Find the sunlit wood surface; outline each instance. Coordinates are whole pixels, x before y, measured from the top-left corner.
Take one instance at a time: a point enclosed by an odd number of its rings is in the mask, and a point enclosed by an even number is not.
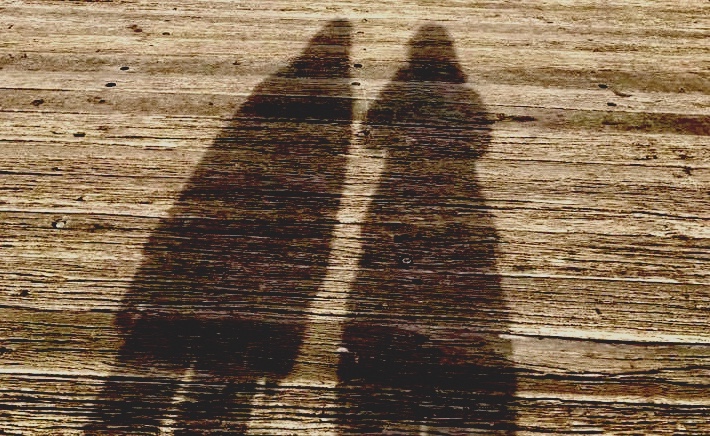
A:
[[[232,434],[346,434],[354,432],[432,434],[595,434],[710,435],[710,4],[706,1],[462,1],[281,1],[66,2],[10,1],[0,5],[0,435],[116,433],[99,424],[112,383],[177,383],[169,391],[171,410],[126,434],[209,434],[217,429]],[[178,217],[198,216],[199,190],[226,162],[219,159],[220,142],[253,126],[250,140],[263,145],[316,138],[342,148],[318,161],[296,160],[325,191],[330,227],[317,227],[304,250],[314,250],[319,272],[283,272],[282,280],[294,289],[310,286],[307,301],[252,298],[246,307],[222,311],[181,307],[206,327],[242,321],[257,323],[273,309],[285,314],[278,327],[249,327],[278,346],[295,334],[296,347],[285,369],[269,358],[255,365],[275,365],[276,379],[251,375],[248,399],[236,386],[222,417],[203,419],[178,413],[234,368],[221,361],[160,367],[125,355],[129,338],[141,328],[120,320],[150,292],[173,294],[201,269],[188,272],[156,254],[163,241],[181,239]],[[506,409],[468,423],[410,411],[425,400],[390,379],[357,381],[364,358],[386,362],[429,374],[426,364],[495,368],[513,375],[486,374],[497,381]],[[294,87],[294,60],[309,53],[314,37],[335,23],[346,42],[334,43],[342,72],[309,79],[341,105],[324,115],[257,127],[241,121],[255,98],[313,92]],[[413,115],[403,127],[381,119],[407,106],[409,99],[438,90],[434,81],[410,90],[404,77],[421,29],[433,29],[468,82],[455,87],[464,116],[432,127]],[[423,228],[423,241],[442,243],[423,254],[450,266],[451,293],[445,303],[434,298],[442,282],[412,277],[412,293],[387,281],[398,272],[383,264],[385,221],[405,232]],[[482,149],[467,158],[448,157],[445,170],[424,153],[416,159],[389,142],[452,134],[451,123],[476,130],[475,137],[435,139],[469,142]],[[480,302],[468,296],[465,278],[474,271],[487,277]],[[246,150],[234,161],[247,167],[273,168],[273,153],[261,160]],[[415,274],[418,257],[394,253],[406,274]],[[456,247],[477,237],[481,241],[467,263]],[[273,244],[274,256],[299,256],[299,246]],[[312,202],[286,204],[306,215],[294,224],[321,220],[306,213]],[[252,265],[255,283],[278,269]],[[352,384],[339,378],[348,361],[356,368]],[[248,210],[249,192],[239,191],[238,211]],[[401,192],[398,183],[412,183],[413,200]],[[168,242],[168,251],[193,247],[190,243]],[[227,340],[224,354],[243,352]],[[435,404],[448,414],[459,404],[452,404]],[[455,383],[475,384],[465,372]],[[272,255],[256,246],[258,260]],[[206,334],[192,333],[192,341],[206,340]],[[454,389],[443,381],[432,389]]]

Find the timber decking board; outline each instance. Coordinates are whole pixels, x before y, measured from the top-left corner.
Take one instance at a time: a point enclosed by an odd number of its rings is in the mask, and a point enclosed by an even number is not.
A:
[[[625,434],[710,435],[710,48],[710,4],[704,1],[570,1],[470,2],[443,0],[366,2],[218,1],[13,2],[0,5],[0,368],[0,434],[78,434],[95,415],[109,376],[162,384],[179,377],[185,399],[213,389],[210,370],[187,372],[132,365],[119,355],[127,333],[116,326],[116,316],[132,303],[130,294],[167,277],[146,273],[151,241],[170,218],[196,169],[214,164],[214,139],[249,122],[233,118],[261,84],[290,63],[331,19],[349,20],[351,35],[348,74],[319,82],[274,82],[267,92],[283,96],[314,90],[353,100],[356,119],[379,103],[396,72],[407,67],[408,42],[422,26],[435,22],[448,32],[458,61],[482,107],[468,101],[471,110],[484,109],[491,141],[468,175],[480,191],[477,198],[431,198],[431,208],[455,207],[464,223],[481,217],[494,228],[496,290],[491,291],[487,319],[464,325],[445,315],[438,318],[435,342],[443,349],[465,349],[456,358],[478,353],[516,371],[503,419],[513,419],[516,434]],[[367,430],[341,399],[367,403],[355,387],[313,388],[320,375],[310,370],[306,385],[326,399],[322,416],[298,415],[298,426],[277,428],[303,393],[303,386],[271,386],[285,403],[253,397],[254,410],[228,409],[223,422],[254,434],[333,431],[332,419],[342,433]],[[377,431],[461,434],[474,431],[454,424],[425,428],[413,421],[395,419]],[[287,120],[251,139],[278,143],[290,139],[302,123]],[[372,306],[388,302],[382,295],[359,293],[356,302]],[[358,258],[358,240],[346,243],[342,257]],[[275,322],[288,327],[289,306]],[[401,175],[401,183],[418,182],[416,173]],[[397,389],[380,386],[385,403]],[[256,308],[273,309],[279,304],[268,300]],[[172,243],[179,234],[168,232],[162,243]],[[165,430],[180,422],[162,419]],[[427,85],[416,85],[416,92],[427,92]],[[320,321],[324,330],[334,321]]]

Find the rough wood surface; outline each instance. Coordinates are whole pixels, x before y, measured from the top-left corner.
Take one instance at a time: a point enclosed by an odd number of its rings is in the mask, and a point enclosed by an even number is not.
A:
[[[293,434],[332,433],[710,435],[710,4],[705,1],[563,1],[469,2],[443,0],[366,2],[216,1],[134,2],[3,2],[0,10],[0,434]]]

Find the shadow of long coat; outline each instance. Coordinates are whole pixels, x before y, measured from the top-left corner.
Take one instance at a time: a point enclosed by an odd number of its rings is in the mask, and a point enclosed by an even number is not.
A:
[[[126,341],[119,352],[116,368],[98,401],[95,421],[86,427],[87,433],[155,434],[161,424],[169,423],[178,434],[199,431],[227,431],[233,435],[243,432],[255,383],[275,383],[289,373],[301,341],[305,309],[325,275],[330,243],[345,172],[345,156],[350,139],[352,111],[349,74],[350,25],[345,21],[332,21],[313,38],[304,52],[287,67],[260,83],[202,159],[167,218],[162,221],[144,248],[144,261],[124,302],[116,323]]]
[[[491,140],[490,119],[478,95],[466,85],[466,78],[456,59],[452,40],[441,26],[423,26],[410,42],[410,60],[385,88],[367,113],[367,145],[384,151],[387,157],[380,184],[363,229],[364,253],[351,297],[352,316],[344,336],[345,358],[341,363],[342,401],[352,411],[342,419],[342,427],[356,432],[410,432],[430,428],[462,434],[484,431],[506,432],[514,426],[515,418],[510,405],[516,387],[510,360],[510,344],[498,335],[507,331],[505,305],[495,264],[498,237],[477,180],[475,161],[485,152]]]

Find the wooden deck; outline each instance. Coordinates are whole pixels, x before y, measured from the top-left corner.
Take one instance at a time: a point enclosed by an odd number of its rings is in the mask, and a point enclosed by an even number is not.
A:
[[[706,1],[334,1],[193,1],[3,2],[0,12],[0,435],[129,434],[549,434],[710,435],[710,4]]]

